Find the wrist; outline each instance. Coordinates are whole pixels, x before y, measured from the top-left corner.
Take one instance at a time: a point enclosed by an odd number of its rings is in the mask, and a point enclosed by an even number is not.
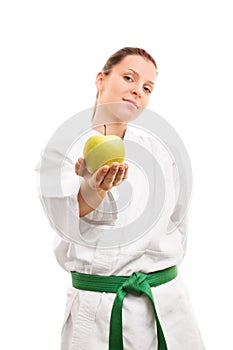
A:
[[[92,187],[85,181],[83,181],[80,186],[80,188],[79,192],[81,195],[83,199],[90,208],[95,209],[97,208],[106,195],[107,193],[108,192],[102,189]]]

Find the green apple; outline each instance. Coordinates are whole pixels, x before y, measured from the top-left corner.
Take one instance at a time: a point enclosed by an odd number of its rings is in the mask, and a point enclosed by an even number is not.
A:
[[[110,165],[114,162],[118,162],[120,163],[124,162],[125,154],[125,149],[124,144],[121,138],[115,135],[94,135],[89,138],[86,142],[84,146],[83,152],[83,156],[85,160],[87,169],[90,173],[94,173],[96,170],[105,165]]]

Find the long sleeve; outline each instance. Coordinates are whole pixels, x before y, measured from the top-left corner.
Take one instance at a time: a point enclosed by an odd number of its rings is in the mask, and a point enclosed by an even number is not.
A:
[[[52,227],[60,237],[71,242],[78,243],[83,240],[81,231],[85,231],[85,236],[87,231],[95,225],[113,225],[117,217],[116,211],[116,207],[113,195],[109,192],[97,208],[83,218],[79,218],[79,206],[77,197],[82,179],[82,178],[76,175],[75,170],[75,163],[78,157],[82,156],[82,152],[85,141],[93,132],[90,132],[73,144],[66,153],[61,149],[62,142],[50,145],[41,153],[41,158],[36,167],[38,186],[38,194],[45,212]],[[90,233],[93,235],[93,228]]]
[[[36,167],[38,186],[38,193],[44,210],[49,220],[51,226],[63,239],[77,239],[79,223],[79,219],[78,214],[79,210],[77,196],[80,185],[80,179],[75,173],[73,160],[69,157],[65,156],[59,149],[59,147],[48,147],[41,153],[41,158]]]

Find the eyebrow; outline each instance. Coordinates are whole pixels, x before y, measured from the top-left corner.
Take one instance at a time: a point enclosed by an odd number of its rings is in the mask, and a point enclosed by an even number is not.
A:
[[[130,68],[128,69],[133,72],[136,76],[139,76],[139,73]],[[154,85],[154,82],[153,82],[149,80],[147,82],[153,85]]]

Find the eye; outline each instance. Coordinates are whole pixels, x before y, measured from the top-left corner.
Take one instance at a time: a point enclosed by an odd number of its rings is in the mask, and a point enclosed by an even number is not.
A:
[[[133,77],[129,75],[124,75],[124,79],[129,82],[133,82]]]
[[[150,87],[146,86],[144,86],[144,90],[147,94],[151,94],[152,90]]]

